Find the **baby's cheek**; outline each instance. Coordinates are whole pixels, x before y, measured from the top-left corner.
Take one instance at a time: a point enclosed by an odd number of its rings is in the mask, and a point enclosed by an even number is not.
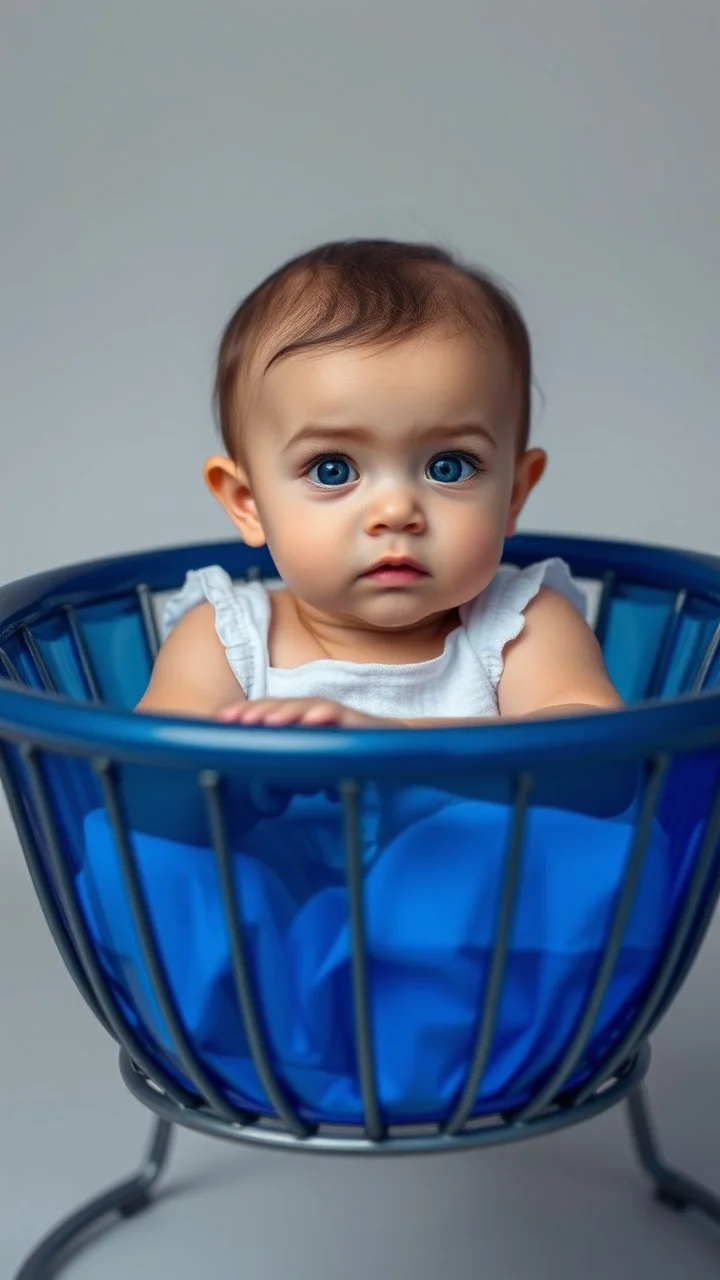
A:
[[[347,559],[347,549],[341,534],[326,521],[317,521],[312,515],[302,511],[293,512],[288,507],[283,529],[278,531],[275,543],[275,559],[281,576],[288,585],[298,587],[304,583],[331,585],[337,577],[339,568]]]
[[[486,562],[493,570],[501,556],[505,538],[505,512],[502,503],[495,501],[489,501],[474,508],[459,510],[454,513],[454,527],[452,531],[452,542],[457,551],[457,566],[465,565],[469,568],[478,567],[479,562]]]
[[[444,589],[444,603],[448,605],[472,599],[487,587],[496,574],[502,555],[504,543],[503,533],[498,534],[494,521],[479,520],[476,513],[475,519],[458,521],[452,530],[447,531],[440,556],[442,568],[439,578]]]

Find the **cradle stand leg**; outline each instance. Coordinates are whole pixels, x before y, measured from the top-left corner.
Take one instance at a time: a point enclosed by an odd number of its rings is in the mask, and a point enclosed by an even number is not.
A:
[[[655,1195],[659,1202],[680,1212],[691,1206],[698,1209],[720,1225],[720,1198],[703,1186],[663,1162],[651,1118],[644,1085],[639,1085],[627,1098],[632,1133],[640,1162],[655,1183]]]
[[[115,1214],[127,1219],[152,1204],[151,1192],[168,1160],[173,1126],[166,1119],[155,1120],[144,1161],[139,1170],[130,1178],[113,1186],[81,1207],[54,1228],[35,1248],[16,1273],[15,1280],[49,1280],[84,1246],[90,1228],[106,1217]]]

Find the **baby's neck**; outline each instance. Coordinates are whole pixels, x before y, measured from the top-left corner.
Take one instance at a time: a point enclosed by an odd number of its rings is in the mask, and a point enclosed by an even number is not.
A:
[[[443,651],[447,636],[460,625],[459,611],[455,609],[436,614],[406,628],[380,628],[354,620],[340,617],[336,618],[313,609],[288,592],[298,627],[317,648],[320,655],[339,661],[398,664],[427,661],[439,656]]]

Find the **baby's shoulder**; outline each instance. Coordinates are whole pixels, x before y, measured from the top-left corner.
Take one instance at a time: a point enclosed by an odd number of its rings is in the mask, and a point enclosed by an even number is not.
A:
[[[163,642],[160,652],[185,652],[190,648],[195,652],[202,651],[205,656],[210,656],[217,650],[223,651],[216,627],[216,611],[214,605],[207,600],[195,604],[184,613],[169,632]]]
[[[506,646],[503,653],[503,667],[498,685],[498,704],[502,715],[508,717],[531,715],[561,707],[609,709],[620,707],[621,700],[608,675],[599,643],[589,623],[566,593],[544,584],[528,603],[524,612],[524,627]]]
[[[461,620],[470,634],[471,640],[482,648],[493,652],[524,631],[527,612],[547,607],[540,601],[562,601],[584,619],[587,608],[586,597],[574,581],[564,561],[554,558],[520,567],[510,564],[502,564],[488,586],[476,597],[461,609]]]
[[[225,649],[217,633],[215,611],[211,603],[202,601],[184,613],[164,640],[155,662],[148,687],[136,710],[160,713],[198,715],[212,717],[230,701],[242,696],[242,691],[228,663]]]
[[[532,637],[542,628],[544,634],[550,635],[554,629],[564,629],[569,627],[579,634],[593,634],[585,614],[571,594],[550,585],[543,583],[523,607],[523,627],[517,641]]]

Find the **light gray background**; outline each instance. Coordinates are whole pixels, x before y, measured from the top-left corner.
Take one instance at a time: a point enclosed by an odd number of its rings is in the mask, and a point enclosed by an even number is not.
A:
[[[500,272],[515,290],[533,329],[538,376],[546,398],[535,435],[551,452],[551,469],[528,512],[526,527],[638,538],[717,551],[718,396],[720,10],[714,0],[595,0],[437,0],[272,0],[264,5],[182,1],[4,0],[0,12],[0,582],[70,560],[231,533],[200,481],[201,461],[216,445],[208,406],[214,349],[223,322],[244,292],[288,255],[326,238],[359,234],[439,239]],[[97,1248],[70,1275],[195,1277],[211,1252],[213,1276],[384,1277],[514,1280],[639,1275],[711,1277],[720,1263],[719,1238],[696,1222],[667,1216],[648,1202],[625,1141],[622,1113],[562,1137],[484,1156],[386,1166],[269,1158],[184,1136],[172,1186],[203,1184],[195,1196],[178,1197]],[[6,1276],[36,1235],[100,1183],[126,1171],[138,1150],[146,1119],[117,1082],[111,1047],[76,997],[39,919],[4,808],[0,813],[0,1273]],[[657,1039],[654,1090],[669,1143],[679,1159],[719,1187],[717,934]]]

